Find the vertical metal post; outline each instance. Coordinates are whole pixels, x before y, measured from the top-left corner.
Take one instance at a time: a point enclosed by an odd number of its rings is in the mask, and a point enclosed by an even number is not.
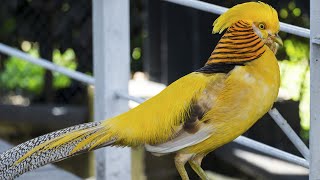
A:
[[[310,171],[309,180],[316,180],[320,179],[320,143],[319,139],[320,133],[320,27],[320,0],[310,0],[310,78],[310,107],[310,111],[311,109],[310,116],[311,120],[310,125],[310,151],[311,155],[310,162]]]
[[[114,116],[128,110],[128,102],[129,101],[117,98],[115,92],[128,92],[129,68],[130,51],[129,24],[129,0],[93,0],[93,37],[94,59],[95,94],[94,103],[94,117],[96,121],[102,120]],[[97,180],[126,180],[131,179],[131,155],[130,148],[114,148],[108,147],[98,150],[96,153],[96,174]]]

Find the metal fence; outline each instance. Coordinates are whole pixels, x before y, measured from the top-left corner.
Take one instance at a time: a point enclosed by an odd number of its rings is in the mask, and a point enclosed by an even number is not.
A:
[[[95,120],[100,120],[120,113],[127,110],[126,101],[131,100],[141,103],[143,99],[129,96],[127,92],[127,84],[129,77],[129,39],[129,0],[118,1],[114,0],[107,1],[101,0],[95,0],[93,3],[93,18],[94,66],[95,78],[79,72],[72,71],[41,59],[34,58],[27,54],[3,44],[0,44],[0,51],[8,55],[19,57],[53,71],[59,72],[82,82],[95,85]],[[281,30],[301,37],[310,38],[310,43],[311,49],[310,56],[311,78],[311,117],[310,144],[310,151],[288,124],[286,120],[281,116],[277,110],[273,109],[269,113],[301,153],[304,158],[299,157],[285,152],[242,136],[236,139],[235,142],[249,147],[270,155],[310,168],[310,174],[309,179],[320,179],[320,143],[318,138],[320,131],[320,63],[320,28],[320,11],[316,10],[320,5],[320,2],[316,0],[310,0],[311,4],[311,31],[307,29],[295,26],[289,24],[281,23]],[[130,153],[129,148],[120,149],[108,148],[97,152],[99,158],[97,158],[97,179],[130,179]],[[227,8],[195,0],[165,0],[169,2],[212,13],[221,14],[227,10]],[[121,7],[122,11],[116,11]]]

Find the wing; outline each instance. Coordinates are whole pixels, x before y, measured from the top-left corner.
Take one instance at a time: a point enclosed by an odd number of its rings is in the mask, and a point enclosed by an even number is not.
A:
[[[189,142],[189,145],[196,143],[200,140],[205,139],[210,134],[209,129],[203,128],[199,120],[206,112],[210,107],[211,105],[207,100],[215,97],[208,97],[206,96],[208,88],[215,89],[219,83],[215,82],[223,82],[223,80],[226,75],[225,73],[209,74],[194,72],[183,77],[173,83],[157,95],[133,109],[110,120],[105,121],[105,125],[111,133],[116,135],[117,140],[116,145],[124,145],[135,146],[141,144],[159,145],[165,143],[174,142],[174,146],[177,143],[186,146]],[[210,85],[215,83],[215,86]]]
[[[160,144],[156,145],[152,145],[146,144],[145,146],[147,151],[148,151],[156,155],[162,155],[178,151],[182,149],[199,143],[205,140],[210,137],[210,136],[212,129],[205,127],[206,128],[201,128],[199,131],[194,134],[186,133],[188,132],[183,131],[177,136],[173,139],[167,142]]]
[[[208,76],[208,83],[203,91],[198,94],[200,94],[197,98],[193,99],[188,110],[187,114],[181,122],[178,129],[176,129],[172,138],[163,143],[156,144],[152,145],[147,144],[146,149],[150,152],[160,155],[169,153],[177,151],[182,149],[199,143],[205,140],[210,137],[214,129],[211,124],[207,123],[208,120],[204,118],[206,113],[213,107],[216,98],[224,87],[224,81],[227,76],[226,74],[216,74],[212,76]]]

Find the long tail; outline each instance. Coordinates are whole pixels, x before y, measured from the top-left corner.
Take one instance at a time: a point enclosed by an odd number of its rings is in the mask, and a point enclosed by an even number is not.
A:
[[[0,155],[0,179],[13,179],[26,172],[52,162],[60,161],[69,157],[95,149],[113,144],[115,141],[115,137],[109,133],[107,125],[105,122],[93,122],[91,123],[83,124],[56,131],[33,139],[19,145],[1,154]]]

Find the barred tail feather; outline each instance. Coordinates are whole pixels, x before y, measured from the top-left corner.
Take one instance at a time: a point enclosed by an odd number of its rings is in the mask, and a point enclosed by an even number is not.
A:
[[[33,139],[19,145],[1,154],[0,155],[0,179],[12,179],[17,177],[23,173],[47,164],[53,162],[59,161],[72,156],[95,149],[113,144],[115,142],[115,138],[110,135],[107,128],[103,122],[93,122],[91,123],[83,124],[74,126],[47,134]]]

